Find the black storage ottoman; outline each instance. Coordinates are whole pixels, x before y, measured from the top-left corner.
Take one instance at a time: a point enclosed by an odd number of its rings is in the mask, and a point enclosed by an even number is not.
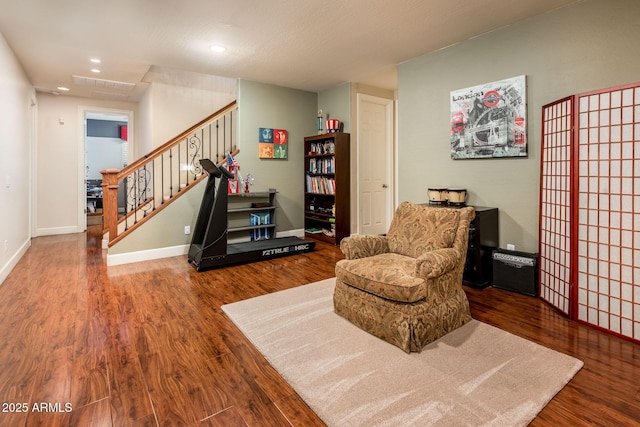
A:
[[[493,252],[493,286],[497,288],[508,290],[531,296],[538,296],[538,279],[537,254],[502,249],[498,249]]]

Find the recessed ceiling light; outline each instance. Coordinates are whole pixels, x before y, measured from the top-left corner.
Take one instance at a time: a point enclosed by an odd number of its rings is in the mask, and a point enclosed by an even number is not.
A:
[[[220,53],[226,51],[226,48],[224,46],[218,45],[213,45],[212,47],[211,45],[211,50],[215,52],[219,52]]]
[[[69,88],[62,86],[58,86],[57,88],[58,90],[63,91],[65,92],[70,90]]]
[[[95,68],[94,68],[90,70],[92,71],[90,72],[96,73],[100,73],[100,70]]]
[[[92,58],[89,60],[93,63],[97,64],[101,63],[101,60],[96,58]]]

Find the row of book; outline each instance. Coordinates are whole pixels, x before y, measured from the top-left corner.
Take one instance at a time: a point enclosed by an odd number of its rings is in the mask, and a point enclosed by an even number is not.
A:
[[[335,146],[334,142],[327,141],[329,142],[318,142],[310,143],[309,149],[310,149],[309,155],[320,155],[333,154],[335,151]]]
[[[306,176],[307,184],[307,192],[311,193],[328,194],[335,194],[335,179],[331,178],[323,177],[313,177],[308,175]]]
[[[329,158],[317,158],[319,159],[313,158],[309,159],[309,173],[335,173],[335,160],[334,156]]]

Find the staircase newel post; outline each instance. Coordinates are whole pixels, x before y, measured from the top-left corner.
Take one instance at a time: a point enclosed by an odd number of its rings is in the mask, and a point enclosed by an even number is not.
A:
[[[117,200],[118,188],[117,176],[120,171],[117,169],[108,169],[100,171],[102,175],[103,201],[103,214],[104,218],[103,227],[103,234],[109,232],[109,241],[113,240],[117,235],[117,214],[118,204]]]

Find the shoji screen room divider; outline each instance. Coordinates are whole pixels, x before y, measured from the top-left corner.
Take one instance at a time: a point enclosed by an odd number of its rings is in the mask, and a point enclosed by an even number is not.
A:
[[[571,318],[640,343],[640,83],[567,97],[544,106],[542,134],[539,249],[540,257],[540,296]]]

